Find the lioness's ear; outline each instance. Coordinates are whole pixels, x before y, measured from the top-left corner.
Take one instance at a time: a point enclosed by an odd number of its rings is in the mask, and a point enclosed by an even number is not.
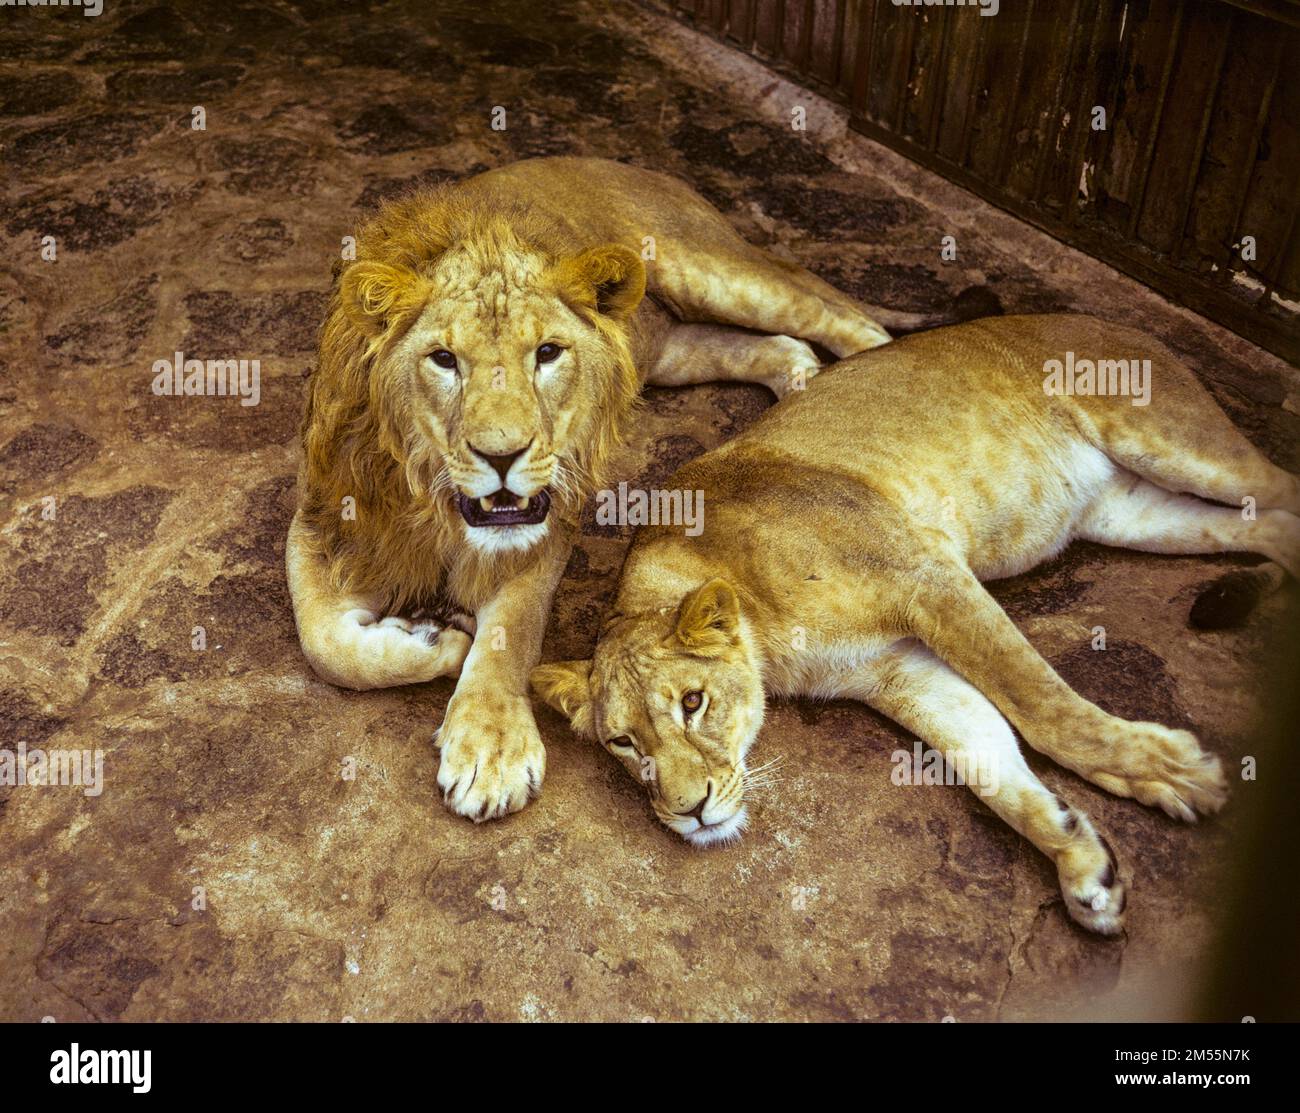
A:
[[[350,320],[367,335],[374,336],[383,331],[390,315],[413,304],[417,296],[418,276],[411,270],[377,262],[362,261],[351,264],[343,273],[340,288],[341,303]]]
[[[643,262],[636,252],[622,245],[610,244],[589,249],[558,265],[560,283],[577,303],[621,322],[634,312],[645,293],[646,275]]]
[[[568,717],[576,733],[588,738],[594,734],[590,686],[591,660],[576,660],[538,665],[531,671],[530,680],[533,690],[547,705]]]
[[[739,602],[732,586],[721,578],[714,578],[686,596],[679,608],[675,634],[681,645],[693,653],[706,656],[717,654],[735,643],[739,635]]]

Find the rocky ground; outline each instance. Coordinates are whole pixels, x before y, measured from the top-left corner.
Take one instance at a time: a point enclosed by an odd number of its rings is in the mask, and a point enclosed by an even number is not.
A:
[[[1066,919],[1051,866],[962,788],[892,786],[889,755],[910,737],[857,704],[777,703],[756,756],[782,755],[780,782],[755,807],[749,837],[726,851],[695,853],[657,825],[636,787],[604,753],[575,742],[556,715],[539,714],[550,757],[544,796],[522,814],[477,829],[441,808],[432,741],[451,683],[361,694],[317,681],[299,653],[281,567],[292,503],[301,394],[340,241],[386,195],[537,154],[570,153],[616,157],[685,176],[744,232],[867,300],[905,310],[933,310],[970,286],[992,290],[1007,311],[1081,310],[1143,325],[1184,356],[1253,439],[1281,464],[1298,468],[1295,370],[861,139],[824,104],[644,9],[567,0],[557,5],[300,0],[170,3],[124,0],[92,20],[76,9],[5,9],[0,19],[0,231],[0,747],[103,750],[105,790],[92,798],[73,788],[0,787],[0,1019],[812,1019],[973,1020],[1089,1014],[1175,1015],[1211,940],[1220,866],[1251,797],[1242,783],[1223,817],[1188,829],[1032,757],[1045,782],[1091,814],[1135,875],[1127,937],[1093,939]],[[996,591],[1028,636],[1082,692],[1117,713],[1192,727],[1235,768],[1262,697],[1261,666],[1283,617],[1276,599],[1240,631],[1198,634],[1185,621],[1196,588],[1241,559],[1152,557],[1083,546]],[[736,385],[652,391],[626,471],[646,486],[750,424],[771,401],[762,388]],[[560,588],[546,652],[552,659],[588,653],[629,536],[592,522]],[[152,395],[152,364],[174,354],[261,359],[261,403]],[[789,128],[791,99],[810,105],[808,132]],[[941,262],[937,243],[952,233],[959,260]],[[1095,625],[1107,628],[1106,652],[1090,648]],[[507,107],[507,129],[491,129],[493,107]]]

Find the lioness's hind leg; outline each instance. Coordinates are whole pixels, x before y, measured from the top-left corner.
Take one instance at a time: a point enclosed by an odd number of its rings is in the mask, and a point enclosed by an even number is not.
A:
[[[912,643],[883,668],[869,690],[855,694],[911,731],[942,755],[968,785],[995,813],[1054,862],[1069,915],[1086,928],[1106,935],[1120,932],[1127,899],[1127,885],[1110,850],[1084,813],[1068,806],[1043,785],[1024,762],[1011,728],[990,700],[922,645]]]
[[[720,325],[678,324],[670,330],[657,360],[647,376],[647,383],[660,386],[678,386],[710,381],[745,381],[763,383],[781,399],[819,372],[821,363],[806,342],[783,335],[766,335]]]
[[[1219,759],[1204,752],[1194,734],[1150,722],[1132,722],[1116,717],[1078,695],[1041,656],[969,570],[953,566],[946,570],[930,569],[930,584],[912,598],[910,615],[917,635],[981,691],[1012,721],[1026,741],[1037,750],[1108,791],[1160,808],[1173,817],[1193,822],[1199,813],[1216,813],[1227,799],[1227,782]]]
[[[286,566],[295,619],[304,654],[318,675],[331,684],[354,689],[369,689],[421,682],[458,674],[473,641],[464,630],[427,621],[413,621],[394,616],[383,618],[373,602],[358,596],[341,595],[331,589],[324,566],[299,515],[295,515],[286,546]]]
[[[1281,564],[1291,575],[1300,577],[1300,517],[1283,509],[1260,510],[1255,516],[1245,516],[1241,510],[1212,505],[1198,498],[1173,493],[1131,473],[1120,472],[1099,494],[1077,527],[1077,535],[1086,540],[1150,552],[1187,554],[1222,552],[1249,552],[1261,554]]]
[[[1152,355],[1148,403],[1132,406],[1132,399],[1121,396],[1077,396],[1074,400],[1097,432],[1098,446],[1120,465],[1163,488],[1178,493],[1188,493],[1239,508],[1248,497],[1261,509],[1281,509],[1300,516],[1300,478],[1276,466],[1239,431],[1188,367],[1153,340],[1138,337]]]
[[[1163,428],[1158,437],[1143,436],[1123,437],[1104,449],[1118,463],[1159,486],[1175,492],[1184,492],[1240,508],[1250,499],[1258,509],[1277,509],[1300,515],[1300,479],[1273,464],[1236,430],[1226,416],[1213,407],[1216,420],[1209,421],[1210,429],[1195,426],[1179,430],[1175,437]],[[1211,448],[1197,439],[1204,432]]]

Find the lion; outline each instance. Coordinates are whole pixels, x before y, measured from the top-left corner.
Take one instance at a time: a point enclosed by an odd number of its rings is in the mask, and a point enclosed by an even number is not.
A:
[[[736,379],[763,383],[780,396],[820,370],[819,349],[839,357],[886,343],[890,335],[860,305],[802,269],[749,245],[698,194],[670,176],[598,159],[550,158],[522,162],[389,203],[357,235],[355,258],[338,273],[304,407],[298,506],[287,535],[286,570],[302,650],[316,673],[335,685],[361,690],[459,676],[436,740],[442,751],[437,781],[451,810],[480,822],[519,810],[540,791],[546,758],[528,697],[528,675],[538,660],[552,597],[567,561],[584,499],[605,481],[613,450],[623,442],[641,387]]]
[[[1117,718],[1077,695],[1038,654],[980,582],[1028,571],[1078,539],[1157,553],[1253,552],[1300,575],[1300,480],[1269,462],[1230,422],[1186,366],[1143,333],[1085,317],[1061,315],[996,318],[907,337],[830,367],[736,438],[680,468],[667,487],[704,492],[704,528],[693,537],[671,524],[643,527],[635,537],[592,659],[540,665],[531,676],[536,694],[645,784],[657,819],[697,847],[735,840],[746,826],[747,756],[764,720],[765,694],[861,700],[920,737],[1001,817],[1054,862],[1070,916],[1089,930],[1109,934],[1121,930],[1129,880],[1087,815],[1050,792],[1024,763],[1012,725],[1030,746],[1102,788],[1189,821],[1221,808],[1228,788],[1221,765],[1188,731]]]

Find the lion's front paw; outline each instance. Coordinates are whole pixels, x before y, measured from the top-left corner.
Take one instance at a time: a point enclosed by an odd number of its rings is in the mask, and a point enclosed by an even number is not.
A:
[[[540,791],[545,769],[545,751],[527,699],[458,692],[453,698],[437,738],[441,753],[437,780],[448,808],[479,823],[521,810]]]
[[[766,347],[762,353],[762,380],[780,400],[804,388],[809,381],[819,373],[821,365],[811,347],[804,341],[784,335],[775,335],[767,338]]]
[[[391,616],[380,619],[375,613],[361,607],[337,615],[332,621],[303,628],[303,650],[317,673],[324,679],[336,685],[361,690],[424,682],[440,677],[458,675],[472,644],[472,637],[461,629]]]
[[[1194,734],[1153,723],[1123,723],[1124,736],[1114,748],[1116,756],[1115,767],[1096,770],[1090,776],[1094,783],[1117,795],[1132,797],[1147,805],[1158,807],[1174,818],[1194,823],[1198,813],[1215,813],[1227,802],[1228,786],[1219,758],[1204,752]]]

